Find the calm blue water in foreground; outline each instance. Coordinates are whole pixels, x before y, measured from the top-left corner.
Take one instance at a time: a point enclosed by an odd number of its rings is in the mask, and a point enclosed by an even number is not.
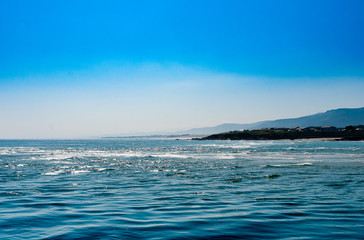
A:
[[[364,142],[296,141],[191,141],[136,139],[110,139],[106,140],[28,141],[0,141],[0,239],[364,239]]]

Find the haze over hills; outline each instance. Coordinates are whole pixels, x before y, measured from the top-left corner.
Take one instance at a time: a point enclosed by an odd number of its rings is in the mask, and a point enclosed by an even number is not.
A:
[[[357,125],[364,124],[364,107],[360,108],[343,108],[332,110],[327,111],[323,113],[319,113],[311,115],[295,118],[273,120],[269,121],[263,121],[254,123],[246,124],[241,124],[227,123],[212,127],[196,128],[181,132],[183,134],[212,134],[245,129],[249,130],[256,129],[276,127],[293,127],[300,126],[298,127],[321,126],[327,126],[344,127],[350,125]]]

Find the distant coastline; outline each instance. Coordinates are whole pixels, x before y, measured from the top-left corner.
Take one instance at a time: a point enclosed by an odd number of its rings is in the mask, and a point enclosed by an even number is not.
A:
[[[226,123],[211,127],[196,128],[181,132],[178,134],[192,134],[209,135],[239,130],[253,130],[271,128],[293,128],[298,126],[306,128],[313,126],[333,126],[337,128],[344,128],[347,126],[356,126],[364,124],[364,107],[359,108],[341,108],[337,109],[329,110],[325,112],[313,114],[295,118],[291,118],[272,120],[263,121],[252,123],[244,124],[230,123]]]
[[[364,140],[364,125],[359,125],[357,126],[347,126],[344,128],[338,128],[331,126],[312,127],[276,128],[265,128],[257,130],[253,130],[233,131],[223,133],[215,134],[200,138],[194,138],[191,140],[286,140],[284,139],[291,140],[308,139],[325,140],[348,141],[360,141]]]

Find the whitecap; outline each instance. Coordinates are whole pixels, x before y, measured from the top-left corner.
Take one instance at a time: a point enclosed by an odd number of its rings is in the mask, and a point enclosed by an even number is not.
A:
[[[87,170],[73,170],[72,168],[71,173],[72,174],[87,173],[91,171]]]
[[[55,171],[48,172],[46,173],[41,174],[44,175],[54,175],[52,176],[58,175],[66,172],[63,170],[57,170]]]
[[[314,164],[307,162],[303,163],[291,164],[294,166],[310,166]]]
[[[285,166],[277,164],[273,165],[271,165],[267,164],[269,165],[264,165],[261,167],[283,167]]]

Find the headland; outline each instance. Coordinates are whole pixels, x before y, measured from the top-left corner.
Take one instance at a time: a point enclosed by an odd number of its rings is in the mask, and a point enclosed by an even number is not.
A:
[[[357,126],[348,126],[344,128],[337,128],[332,126],[310,127],[277,128],[265,128],[256,130],[252,130],[232,131],[223,133],[215,134],[200,138],[194,138],[191,140],[281,140],[288,139],[286,140],[307,139],[327,140],[348,141],[357,141],[364,140],[364,125],[359,125]]]

